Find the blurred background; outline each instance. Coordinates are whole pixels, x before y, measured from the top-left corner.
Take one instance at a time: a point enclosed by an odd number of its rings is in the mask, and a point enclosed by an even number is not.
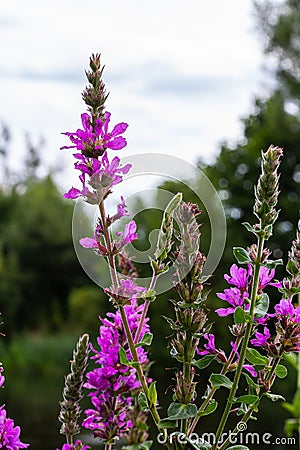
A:
[[[149,152],[165,153],[181,157],[197,165],[210,179],[222,199],[227,219],[228,238],[222,260],[214,275],[209,302],[213,310],[220,305],[215,294],[225,288],[223,276],[233,262],[232,246],[248,246],[253,240],[242,230],[241,222],[252,222],[253,188],[258,176],[260,151],[272,144],[284,147],[285,155],[282,165],[280,215],[275,236],[269,243],[274,257],[286,259],[298,220],[300,200],[300,6],[298,0],[265,1],[213,0],[206,2],[153,1],[147,4],[135,0],[104,2],[91,0],[86,2],[53,0],[48,2],[11,0],[1,6],[0,21],[1,56],[0,65],[0,174],[0,308],[5,336],[0,339],[0,358],[5,368],[7,380],[5,389],[1,391],[1,403],[6,403],[8,412],[22,428],[22,440],[31,443],[31,450],[50,450],[62,445],[57,418],[64,374],[68,372],[72,351],[79,334],[88,330],[94,340],[98,331],[98,314],[103,315],[110,306],[103,293],[88,277],[80,266],[73,248],[71,229],[73,204],[63,200],[62,193],[76,183],[71,152],[58,150],[67,141],[61,132],[76,130],[80,125],[80,113],[84,111],[80,93],[85,85],[85,71],[91,52],[101,52],[106,67],[104,78],[110,95],[107,103],[113,122],[128,121],[128,146],[121,155],[127,156]],[[153,378],[159,377],[162,395],[172,382],[169,368],[175,367],[165,348],[170,331],[161,316],[169,306],[168,300],[173,294],[169,292],[161,296],[152,306],[151,325],[156,337],[150,350],[156,361],[152,369]],[[256,423],[250,425],[248,429],[272,432],[284,437],[283,421],[289,415],[277,404],[265,402]],[[161,216],[155,209],[151,217],[142,213],[136,216],[141,237],[140,248],[147,248],[147,236],[152,229],[159,227]],[[291,401],[295,390],[296,374],[291,366],[289,378],[276,383],[275,389]],[[159,186],[172,192],[183,191],[188,202],[198,200],[181,184],[168,181]],[[203,251],[208,251],[210,231],[207,215],[204,210],[202,232]],[[223,322],[220,327],[214,314],[217,343],[227,341],[228,331]],[[199,393],[207,381],[207,375],[204,371],[199,381]],[[171,389],[161,397],[170,401]],[[278,269],[277,278],[283,275],[283,269]]]

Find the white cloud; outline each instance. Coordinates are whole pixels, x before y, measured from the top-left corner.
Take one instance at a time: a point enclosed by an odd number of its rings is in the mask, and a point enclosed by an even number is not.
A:
[[[2,57],[0,63],[0,117],[13,127],[21,146],[21,132],[28,130],[35,134],[43,134],[48,142],[46,159],[53,163],[62,156],[56,149],[66,142],[60,131],[73,130],[80,126],[80,113],[83,108],[80,95],[84,85],[84,72],[91,52],[101,51],[106,66],[105,79],[111,92],[108,103],[114,119],[129,121],[128,138],[129,145],[124,154],[151,151],[170,153],[194,161],[201,155],[206,157],[215,152],[219,140],[238,138],[240,130],[238,118],[247,112],[253,93],[259,88],[259,68],[262,59],[259,44],[253,30],[250,0],[212,0],[208,2],[203,0],[172,0],[144,2],[137,0],[86,1],[70,0],[27,1],[11,0],[2,4],[2,18],[0,24],[0,39],[2,43]],[[67,184],[72,175],[70,168],[61,183]],[[63,162],[71,166],[71,159],[64,155]]]

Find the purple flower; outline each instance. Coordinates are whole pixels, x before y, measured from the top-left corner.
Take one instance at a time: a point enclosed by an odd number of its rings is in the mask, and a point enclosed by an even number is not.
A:
[[[217,296],[221,299],[227,301],[233,307],[225,308],[220,308],[216,310],[216,313],[220,316],[226,316],[230,314],[233,314],[238,306],[243,307],[241,306],[245,306],[246,311],[249,307],[249,304],[245,304],[245,298],[247,297],[247,293],[246,292],[242,292],[237,288],[231,288],[229,289],[225,289],[224,293],[217,293]]]
[[[233,264],[230,269],[230,276],[225,274],[224,277],[228,283],[234,285],[239,289],[246,292],[247,288],[249,279],[249,273],[246,269],[240,268],[235,264]]]
[[[281,300],[274,308],[277,314],[281,316],[289,316],[290,318],[299,317],[299,307],[295,309],[293,305],[290,300],[291,299],[281,299]]]
[[[265,347],[267,346],[267,342],[270,338],[270,333],[269,329],[265,326],[263,332],[264,333],[256,332],[255,334],[255,338],[250,341],[253,346],[261,347]]]
[[[13,420],[6,417],[6,411],[3,404],[0,409],[0,448],[3,448],[7,450],[18,450],[21,448],[28,448],[29,444],[22,443],[19,438],[20,436],[20,426],[15,426]]]
[[[82,247],[90,249],[97,249],[96,253],[102,255],[107,255],[107,250],[105,246],[101,244],[102,231],[100,226],[98,224],[95,231],[94,238],[85,237],[80,239],[79,242]]]
[[[126,146],[126,138],[119,136],[126,131],[128,124],[122,122],[115,126],[111,132],[108,132],[108,126],[110,122],[111,113],[106,112],[104,121],[97,119],[96,122],[95,127],[92,126],[92,121],[88,113],[81,114],[83,129],[79,129],[75,132],[68,132],[62,133],[69,137],[73,145],[60,148],[62,149],[75,148],[83,153],[87,152],[95,155],[95,157],[104,152],[107,147],[114,150],[119,150]]]
[[[74,157],[78,160],[75,164],[75,168],[81,172],[79,178],[83,185],[82,190],[73,187],[63,196],[66,198],[75,199],[79,197],[84,197],[86,202],[93,204],[100,204],[103,199],[109,194],[112,187],[123,181],[123,175],[127,174],[132,166],[129,163],[122,167],[120,159],[121,158],[115,157],[110,162],[105,151],[100,161],[95,158],[88,158],[81,154],[74,154]],[[90,185],[88,189],[86,183]]]
[[[140,383],[134,368],[126,366],[120,362],[120,348],[124,349],[128,360],[132,359],[125,333],[120,313],[118,309],[115,313],[107,313],[106,317],[101,320],[100,333],[97,339],[98,349],[91,347],[94,353],[92,357],[95,361],[97,367],[92,371],[88,372],[85,387],[91,391],[90,395],[93,407],[85,411],[86,418],[83,423],[84,427],[93,431],[95,437],[99,437],[108,443],[116,437],[122,436],[133,425],[127,417],[128,408],[131,404],[131,392],[140,388]],[[121,280],[120,290],[127,295],[132,294],[133,298],[130,303],[124,307],[131,333],[134,335],[140,323],[143,305],[138,306],[134,296],[144,288],[139,288],[130,280]],[[142,347],[138,347],[137,351],[141,364],[148,364],[148,354]],[[150,330],[146,319],[141,331],[140,337]]]
[[[109,217],[108,216],[107,221],[109,224],[110,225],[116,221],[116,220],[120,219],[125,216],[129,216],[125,202],[124,198],[125,197],[121,196],[121,201],[117,206],[117,213],[111,217]]]
[[[262,266],[260,269],[259,280],[259,285],[258,289],[260,293],[266,286],[270,285],[276,287],[281,287],[281,283],[270,283],[272,279],[273,279],[275,274],[275,270],[273,269],[269,270],[267,267]]]
[[[119,241],[115,242],[115,244],[119,251],[125,246],[130,243],[137,239],[138,237],[136,230],[136,224],[134,220],[132,220],[127,224],[126,224],[124,232],[117,232],[116,234],[122,238]]]
[[[91,447],[87,445],[84,445],[81,440],[76,440],[75,444],[72,445],[68,444],[64,444],[62,448],[62,450],[86,450],[91,449]],[[59,450],[58,448],[57,450]]]
[[[215,354],[217,353],[215,346],[215,336],[212,334],[206,334],[208,333],[204,334],[204,338],[208,340],[209,341],[205,344],[204,345],[204,350],[201,351],[197,349],[197,353],[200,355]]]

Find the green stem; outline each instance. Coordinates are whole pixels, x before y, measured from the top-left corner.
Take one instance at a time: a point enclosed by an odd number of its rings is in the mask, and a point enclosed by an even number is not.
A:
[[[112,252],[112,248],[110,236],[108,228],[106,224],[106,216],[104,204],[104,201],[102,201],[99,206],[100,213],[103,230],[104,237],[107,248],[108,256],[109,267],[112,283],[114,288],[116,289],[119,285],[117,273],[115,263],[115,258]]]
[[[130,329],[125,311],[124,306],[120,305],[119,308],[126,335],[129,346],[133,360],[136,364],[135,368],[142,386],[143,391],[147,399],[149,406],[150,411],[156,426],[160,420],[160,417],[157,410],[156,405],[151,405],[148,399],[148,395],[149,391],[146,380],[138,355],[133,339],[132,334]]]
[[[71,447],[73,444],[73,435],[67,434],[69,435],[66,435],[67,445],[68,443]]]
[[[184,383],[185,387],[190,385],[192,380],[191,375],[191,362],[194,357],[195,351],[195,346],[192,347],[193,333],[189,330],[187,330],[186,333],[184,352],[183,373]],[[181,431],[186,434],[187,430],[187,423],[188,423],[187,419],[182,419],[181,426]]]
[[[190,436],[193,432],[206,407],[214,396],[218,388],[214,387],[213,387],[203,402],[198,410],[188,431],[187,435]],[[236,354],[234,350],[231,350],[231,352],[226,363],[224,365],[220,373],[220,374],[225,375],[228,371],[228,369],[232,362]],[[236,340],[236,346],[238,350],[238,348],[241,340],[241,336],[239,336]]]
[[[113,444],[111,443],[109,444],[105,444],[105,446],[104,450],[112,450],[113,446]]]
[[[258,239],[257,257],[254,266],[254,271],[250,305],[249,318],[246,328],[241,350],[240,357],[234,378],[232,387],[230,391],[224,411],[220,421],[219,426],[216,433],[216,441],[211,450],[215,450],[226,425],[235,396],[238,388],[247,349],[252,330],[253,324],[254,312],[258,289],[259,283],[259,278],[261,262],[262,253],[264,244],[264,238],[260,236]]]
[[[232,435],[238,434],[240,431],[238,427],[239,422],[240,423],[247,423],[248,421],[251,417],[252,412],[258,407],[263,396],[266,390],[262,390],[259,395],[259,398],[250,406],[248,410],[239,421],[237,425],[231,434]],[[282,358],[273,358],[273,360],[271,363],[271,367],[272,367],[266,378],[266,380],[270,380],[270,389],[273,384],[275,380],[276,376],[275,372],[276,368],[279,363],[281,359]],[[227,446],[231,443],[230,440],[230,434],[228,437],[220,447],[219,450],[225,450]],[[218,442],[217,439],[216,442]]]
[[[138,343],[142,330],[148,311],[150,304],[150,300],[146,300],[142,314],[137,331],[136,332],[134,340],[134,344]],[[154,270],[149,288],[149,291],[155,288],[155,286],[158,276],[156,272]]]

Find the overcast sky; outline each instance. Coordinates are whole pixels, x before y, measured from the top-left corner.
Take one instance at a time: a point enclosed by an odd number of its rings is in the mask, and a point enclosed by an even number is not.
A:
[[[91,52],[101,52],[106,67],[104,78],[110,93],[107,107],[112,113],[112,122],[125,121],[130,125],[127,132],[128,146],[123,155],[150,152],[167,153],[181,157],[190,162],[196,162],[199,157],[207,159],[216,154],[220,142],[224,140],[234,141],[241,136],[240,118],[248,113],[254,94],[262,91],[263,82],[262,65],[262,46],[256,29],[251,0],[154,0],[150,2],[141,0],[88,0],[84,2],[76,0],[12,0],[1,3],[0,30],[1,53],[0,64],[0,118],[10,126],[13,132],[13,163],[17,166],[23,151],[22,136],[27,129],[36,140],[42,134],[47,142],[43,156],[49,163],[68,168],[58,179],[64,188],[77,179],[72,173],[72,158],[69,152],[60,152],[59,147],[67,143],[62,131],[75,131],[80,125],[80,114],[85,110],[80,96],[85,84],[84,72]]]

